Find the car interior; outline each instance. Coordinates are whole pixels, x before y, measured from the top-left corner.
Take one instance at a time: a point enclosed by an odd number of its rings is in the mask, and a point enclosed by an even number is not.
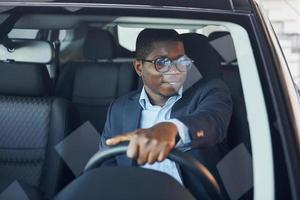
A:
[[[94,126],[100,135],[105,122],[107,109],[113,100],[134,90],[141,88],[143,84],[132,67],[132,62],[135,58],[134,45],[137,34],[144,28],[169,28],[177,30],[181,35],[185,48],[186,54],[193,60],[197,70],[201,73],[202,77],[201,81],[208,81],[214,79],[220,79],[224,81],[230,90],[233,102],[233,112],[228,130],[227,142],[231,150],[242,144],[251,155],[251,146],[247,115],[237,59],[231,33],[224,27],[215,23],[200,26],[180,24],[170,20],[165,22],[161,18],[156,24],[154,20],[147,23],[135,22],[128,17],[59,15],[52,14],[33,14],[23,16],[14,23],[5,40],[1,37],[0,52],[0,176],[0,193],[16,180],[25,188],[29,185],[42,192],[45,198],[52,198],[65,186],[76,177],[57,153],[54,147],[77,128],[88,121]],[[253,188],[244,193],[239,199],[252,199]],[[1,14],[0,19],[0,24],[5,22],[7,15]],[[38,196],[33,190],[27,189],[27,195]],[[228,192],[225,183],[220,183],[223,190]],[[216,166],[208,166],[217,175]],[[245,170],[250,170],[251,166],[247,166]],[[227,198],[231,195],[225,192]],[[227,150],[223,157],[229,152]]]

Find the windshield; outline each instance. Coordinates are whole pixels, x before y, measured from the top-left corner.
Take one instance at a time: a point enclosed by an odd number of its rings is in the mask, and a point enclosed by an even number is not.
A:
[[[269,130],[264,101],[252,48],[246,30],[235,23],[213,20],[197,20],[122,16],[61,14],[50,13],[46,14],[35,13],[22,16],[6,36],[11,46],[0,44],[0,67],[7,70],[3,95],[8,106],[0,107],[0,111],[7,117],[0,122],[0,126],[9,128],[3,129],[5,141],[11,141],[15,139],[9,132],[17,133],[21,128],[30,127],[18,135],[24,142],[0,142],[2,146],[8,149],[25,149],[19,159],[25,159],[24,163],[19,165],[17,172],[9,166],[2,167],[3,172],[9,174],[10,181],[24,182],[39,188],[42,183],[46,185],[43,192],[52,197],[67,183],[82,175],[86,163],[93,154],[103,151],[123,142],[128,142],[132,152],[126,152],[132,160],[124,155],[115,158],[110,164],[129,166],[136,166],[165,173],[177,181],[176,183],[187,187],[185,170],[179,170],[174,162],[164,158],[174,148],[191,155],[206,166],[216,179],[221,187],[223,196],[233,199],[251,196],[253,191],[253,179],[252,154],[262,148],[261,143],[252,143],[263,138],[259,133],[268,134]],[[69,173],[57,175],[58,166],[54,166],[49,172],[58,181],[66,180],[54,191],[49,189],[50,185],[46,165],[52,166],[56,161],[48,161],[49,156],[59,160]],[[144,144],[156,145],[155,142],[168,145],[153,148],[147,154],[146,158],[141,157]],[[17,118],[11,112],[22,112],[26,117]],[[20,177],[20,170],[28,169],[24,175]],[[9,152],[5,152],[5,157],[15,157]],[[262,115],[256,115],[257,108],[261,109]],[[36,162],[36,169],[31,168],[31,162]],[[3,22],[7,15],[3,14],[0,18]],[[12,159],[10,165],[19,164]],[[195,191],[189,190],[194,195],[198,195]],[[7,188],[17,186],[7,184]],[[34,170],[34,176],[28,172]],[[162,150],[155,153],[155,148]],[[24,97],[25,104],[20,101]]]

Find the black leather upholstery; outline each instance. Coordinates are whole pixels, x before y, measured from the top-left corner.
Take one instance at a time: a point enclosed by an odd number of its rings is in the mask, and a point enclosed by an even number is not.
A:
[[[29,64],[31,65],[20,63],[0,63],[0,94],[5,95],[9,95],[32,96],[42,96],[49,95],[50,91],[50,82],[49,75],[47,71],[43,65],[39,64]]]
[[[60,98],[53,98],[51,106],[51,114],[49,118],[50,123],[49,124],[47,143],[44,163],[40,180],[40,189],[45,192],[47,197],[51,197],[55,194],[74,178],[73,174],[66,165],[65,163],[57,153],[54,147],[60,142],[74,130],[79,127],[79,114],[76,108],[68,100]]]
[[[247,118],[243,92],[241,84],[241,81],[239,73],[239,69],[238,65],[233,64],[221,65],[222,74],[222,78],[229,88],[231,92],[233,103],[233,112],[231,121],[229,125],[228,132],[228,141],[232,148],[243,142],[251,153],[250,135],[248,123]],[[214,40],[219,38],[224,37],[230,36],[230,33],[222,31],[214,32],[209,35],[209,41]],[[223,62],[225,61],[219,54],[219,62]],[[235,52],[233,49],[228,52]],[[232,43],[232,39],[231,40]]]
[[[0,188],[1,194],[0,192],[1,198],[0,197],[1,200],[12,199],[24,199],[35,200],[41,200],[46,199],[43,197],[43,193],[36,187],[22,181],[15,181],[15,179],[13,179],[1,176],[0,181]],[[2,191],[5,187],[5,191],[3,193]]]
[[[106,31],[99,29],[93,28],[95,29],[90,29],[88,33],[87,34],[83,47],[83,56],[87,59],[93,60],[104,59],[111,59],[115,58],[117,49],[116,44],[112,35],[107,31]]]
[[[0,73],[0,80],[4,80],[0,88],[0,185],[3,185],[1,181],[13,180],[17,180],[38,188],[45,193],[46,197],[52,197],[68,181],[68,174],[71,179],[71,173],[55,151],[54,147],[68,134],[78,126],[78,119],[76,111],[68,101],[61,99],[48,96],[50,88],[49,81],[49,76],[45,65],[30,64],[0,63],[0,68],[4,73]],[[0,192],[5,189],[0,187]]]
[[[45,150],[47,142],[50,113],[50,108],[51,100],[46,98],[37,98],[33,99],[26,97],[0,96],[0,125],[1,129],[0,152],[1,157],[0,160],[0,176],[4,176],[9,175],[35,186],[38,186],[40,182],[40,177],[42,170],[43,163],[45,159]]]
[[[223,37],[229,34],[228,32],[220,31],[216,31],[218,32],[214,32],[209,35],[208,38],[209,41],[212,41],[221,37]],[[225,60],[214,48],[214,50],[219,62],[222,63],[220,62],[225,62]]]
[[[210,42],[211,41],[217,39],[221,37],[229,35],[231,33],[224,31],[218,31],[214,32],[211,32],[213,33],[209,34],[208,38]]]
[[[114,99],[129,92],[137,87],[137,77],[132,66],[132,62],[127,59],[112,59],[113,53],[107,53],[110,52],[115,52],[115,50],[110,50],[116,46],[110,33],[102,30],[92,30],[87,37],[88,42],[85,43],[84,50],[84,54],[88,61],[91,57],[95,61],[77,62],[71,62],[63,65],[56,87],[55,95],[71,100],[76,106],[80,113],[80,118],[81,124],[89,120],[99,132],[102,132],[106,117],[106,113],[109,105]],[[92,53],[97,51],[97,55]]]
[[[185,33],[187,34],[182,34],[181,37],[184,43],[185,51],[188,56],[194,60],[194,63],[202,75],[204,80],[205,79],[210,80],[216,78],[220,78],[221,76],[220,63],[219,63],[212,47],[209,43],[208,39],[206,36],[195,33]]]

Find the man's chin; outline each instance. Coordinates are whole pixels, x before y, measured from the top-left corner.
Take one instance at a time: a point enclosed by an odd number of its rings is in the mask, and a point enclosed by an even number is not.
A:
[[[161,91],[160,93],[165,96],[167,97],[171,97],[172,96],[177,95],[180,87],[179,85],[167,84],[165,83],[161,85]]]

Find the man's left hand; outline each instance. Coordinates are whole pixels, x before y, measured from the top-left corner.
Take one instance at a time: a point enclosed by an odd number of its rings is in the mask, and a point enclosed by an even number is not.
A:
[[[163,161],[167,157],[171,150],[175,147],[176,139],[178,132],[176,125],[170,122],[161,122],[149,128],[145,129],[138,129],[132,132],[127,133],[116,136],[107,140],[106,139],[106,144],[110,146],[118,144],[125,141],[129,141],[129,145],[127,151],[127,156],[130,158],[136,158],[139,165],[142,165],[146,163],[152,164],[157,161]]]

